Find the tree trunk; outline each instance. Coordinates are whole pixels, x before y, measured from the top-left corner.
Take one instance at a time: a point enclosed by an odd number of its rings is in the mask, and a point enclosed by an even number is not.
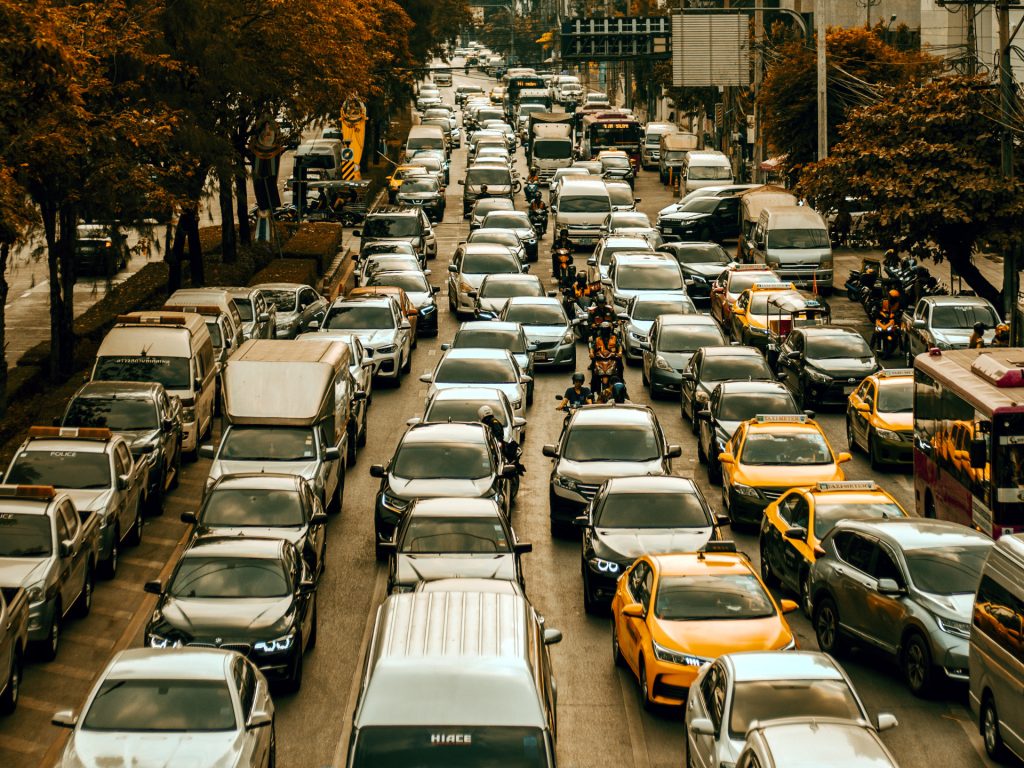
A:
[[[40,203],[40,214],[43,226],[47,249],[47,258],[50,304],[49,308],[50,326],[49,378],[55,383],[59,376],[59,359],[62,341],[59,331],[63,303],[61,291],[57,239],[57,210],[51,203]]]
[[[63,205],[60,210],[60,232],[59,243],[61,282],[63,301],[59,330],[63,340],[58,360],[61,380],[70,377],[74,371],[75,338],[74,333],[74,288],[76,279],[75,249],[77,218],[77,211],[70,205]]]
[[[198,205],[185,210],[182,215],[185,220],[183,224],[187,240],[190,266],[190,279],[192,287],[199,287],[205,285],[204,257],[199,234],[199,222]]]
[[[218,183],[220,210],[222,221],[222,261],[226,264],[235,263],[237,256],[237,249],[236,232],[234,218],[232,185],[233,173],[228,169],[218,171]]]
[[[173,238],[167,250],[165,259],[168,264],[168,294],[171,294],[182,287],[182,266],[186,236],[185,226],[187,217],[183,209],[174,228]]]
[[[239,244],[246,246],[251,244],[252,240],[249,220],[247,190],[247,177],[245,171],[245,162],[243,157],[241,169],[235,175],[235,194],[238,225],[238,240]]]
[[[6,414],[8,402],[7,394],[8,378],[8,370],[6,354],[6,324],[5,309],[9,288],[6,278],[6,268],[8,263],[10,251],[10,243],[0,243],[0,350],[2,354],[0,358],[0,418]]]
[[[1003,299],[1003,293],[988,281],[971,259],[971,246],[958,246],[947,245],[944,249],[950,264],[954,269],[978,296],[988,300],[1002,315]]]

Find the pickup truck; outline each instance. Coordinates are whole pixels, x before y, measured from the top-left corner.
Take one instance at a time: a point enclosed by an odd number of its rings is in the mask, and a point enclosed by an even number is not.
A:
[[[43,659],[50,660],[57,655],[63,619],[72,612],[81,617],[87,615],[91,608],[100,543],[99,520],[97,513],[77,510],[70,496],[50,486],[16,485],[0,485],[0,588],[25,590],[28,602],[28,641]]]
[[[25,591],[19,588],[0,588],[0,714],[10,714],[16,707],[20,691],[21,679],[28,638],[28,603]]]

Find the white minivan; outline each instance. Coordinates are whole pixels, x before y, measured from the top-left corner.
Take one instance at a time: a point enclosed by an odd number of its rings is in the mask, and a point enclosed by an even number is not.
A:
[[[684,164],[684,174],[685,194],[703,187],[721,185],[730,185],[734,183],[734,177],[732,168],[729,158],[721,152],[713,151],[689,151]]]
[[[1024,701],[1021,694],[1024,689],[1024,534],[1003,535],[991,550],[985,563],[974,604],[969,647],[969,698],[972,711],[978,719],[978,725],[988,756],[997,762],[1009,752],[1024,760]]]
[[[794,283],[799,287],[815,286],[829,292],[833,286],[833,254],[827,226],[820,214],[808,206],[791,205],[768,207],[762,210],[753,231],[753,239],[745,244],[753,262],[762,263],[776,272],[780,280]]]
[[[570,242],[576,246],[594,246],[602,236],[602,226],[605,219],[612,211],[610,196],[604,181],[599,178],[569,176],[564,178],[560,183],[555,214],[555,232],[567,229]]]

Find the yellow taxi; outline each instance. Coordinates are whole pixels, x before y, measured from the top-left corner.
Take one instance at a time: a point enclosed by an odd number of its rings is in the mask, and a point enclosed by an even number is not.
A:
[[[688,554],[643,555],[619,578],[612,604],[613,655],[616,665],[627,665],[639,680],[644,706],[683,704],[701,666],[727,653],[797,649],[797,639],[782,614],[795,610],[798,604],[789,600],[776,602],[746,555],[737,552],[733,541],[711,541],[700,552]]]
[[[402,164],[397,166],[390,177],[388,177],[388,193],[390,202],[394,203],[397,198],[397,194],[402,183],[405,179],[412,176],[421,175],[428,173],[427,169],[420,165]]]
[[[841,519],[898,518],[908,516],[896,499],[873,481],[863,481],[821,482],[809,488],[793,488],[766,508],[760,529],[760,568],[762,580],[769,585],[780,583],[800,596],[801,607],[809,616],[809,575],[811,567],[821,552],[820,541]]]
[[[852,459],[849,453],[835,453],[818,423],[805,415],[759,415],[740,424],[719,456],[722,473],[723,504],[734,524],[751,523],[759,525],[765,508],[791,488],[811,486],[819,482],[841,481],[846,478],[840,465]]]
[[[765,351],[769,343],[769,301],[776,298],[783,298],[798,301],[804,299],[793,283],[778,281],[759,281],[749,288],[741,292],[731,311],[731,332],[733,339],[744,345],[751,345]]]
[[[865,379],[849,396],[846,414],[846,430],[850,452],[859,449],[866,451],[873,469],[884,465],[913,465],[913,400],[914,382],[912,369],[883,369]]]

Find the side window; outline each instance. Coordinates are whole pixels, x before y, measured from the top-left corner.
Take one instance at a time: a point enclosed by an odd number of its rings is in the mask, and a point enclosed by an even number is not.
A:
[[[1019,661],[1024,663],[1024,603],[995,581],[989,576],[985,576],[980,583],[973,611],[973,624],[982,633]]]
[[[646,575],[650,568],[645,562],[639,562],[630,574],[630,592],[633,598],[638,602],[643,602],[644,587]]]
[[[247,718],[251,715],[255,700],[256,688],[256,679],[254,674],[250,665],[243,660],[239,660],[235,673],[239,699],[243,716]]]
[[[132,465],[132,461],[129,453],[124,443],[119,443],[115,449],[115,468],[117,475],[127,474],[131,471]]]
[[[746,309],[750,302],[750,298],[751,294],[748,292],[743,292],[739,297],[737,301],[737,307],[741,309]]]
[[[870,573],[871,562],[875,549],[875,545],[871,540],[851,531],[843,531],[836,534],[833,541],[840,558],[852,566],[865,573]]]
[[[789,525],[793,526],[793,508],[796,501],[799,497],[797,493],[792,493],[779,502],[778,507],[778,513],[780,518]]]
[[[165,393],[161,393],[157,402],[160,419],[170,418],[171,410],[169,401]]]
[[[916,308],[914,317],[921,320],[925,319],[927,312],[927,302],[923,300],[920,300]]]
[[[73,537],[69,528],[67,519],[65,515],[66,504],[55,510],[55,523],[58,541],[63,541],[72,539]]]
[[[720,667],[716,665],[712,667],[702,681],[701,686],[701,692],[705,707],[717,733],[721,729],[724,701],[724,678]],[[720,691],[723,695],[719,696]]]
[[[653,572],[648,566],[645,570],[644,578],[642,588],[643,595],[641,602],[645,610],[649,610],[651,597],[654,585],[653,582]]]
[[[898,585],[903,586],[905,582],[901,570],[893,553],[886,547],[878,543],[876,546],[877,550],[872,570],[872,575],[877,579],[893,579]]]
[[[809,504],[803,496],[794,493],[791,509],[791,518],[790,522],[792,526],[805,528],[806,530],[809,526],[809,515],[810,513]]]
[[[805,341],[803,334],[799,332],[791,334],[792,342],[792,351],[798,352],[802,353],[804,351]]]

